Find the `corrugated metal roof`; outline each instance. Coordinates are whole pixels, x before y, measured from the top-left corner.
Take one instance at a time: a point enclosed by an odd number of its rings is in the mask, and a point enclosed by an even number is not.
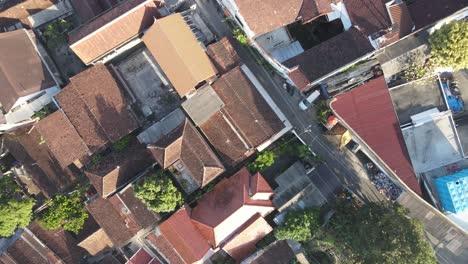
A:
[[[397,117],[393,108],[392,102],[384,77],[380,77],[371,81],[337,97],[331,104],[332,109],[347,125],[351,129],[358,135],[403,182],[416,193],[421,194],[421,190],[410,162],[402,135]]]

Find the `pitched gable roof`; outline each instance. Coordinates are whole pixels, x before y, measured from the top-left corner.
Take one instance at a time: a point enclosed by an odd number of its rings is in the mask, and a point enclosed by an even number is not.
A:
[[[63,168],[57,159],[53,154],[47,144],[39,144],[41,141],[41,135],[37,129],[32,129],[29,127],[25,127],[17,130],[9,134],[4,136],[5,142],[4,140],[5,145],[9,151],[23,166],[26,171],[31,177],[34,184],[38,186],[38,187],[45,196],[50,197],[70,185],[79,175],[79,171],[74,169],[73,166]]]
[[[127,228],[125,223],[120,217],[113,207],[108,201],[101,197],[99,197],[87,205],[87,209],[104,231],[110,239],[115,246],[120,246],[132,238],[132,234]]]
[[[157,9],[158,1],[148,0],[128,0],[115,7],[110,10],[73,31],[69,35],[69,39],[70,47],[75,53],[85,64],[89,64],[105,55],[114,49],[120,46],[131,39],[136,36],[151,25],[155,18],[159,16]]]
[[[22,29],[20,30],[0,33],[0,102],[6,112],[10,111],[13,106],[19,98],[57,85],[54,80],[51,74],[42,60],[39,53],[36,48],[34,34],[29,33],[27,30]]]
[[[289,75],[302,92],[309,87],[307,85],[324,76],[360,58],[374,50],[366,36],[364,36],[357,28],[351,28],[351,29],[317,45],[306,51],[284,62],[284,65],[292,70]]]
[[[240,67],[236,67],[223,75],[211,85],[224,104],[221,110],[214,114],[206,121],[199,125],[201,129],[211,143],[221,155],[228,165],[235,165],[246,157],[249,151],[257,147],[276,134],[284,128],[284,124],[280,120]]]
[[[70,83],[63,90],[57,97],[58,102],[64,110],[71,122],[90,148],[95,148],[99,147],[107,142],[105,137],[111,142],[116,141],[136,129],[138,125],[128,108],[124,97],[119,87],[119,83],[113,76],[110,70],[104,64],[98,64],[69,79]]]
[[[134,196],[133,187],[129,186],[120,192],[108,198],[108,200],[119,214],[126,224],[129,230],[134,234],[136,234],[143,229],[148,228],[159,221],[161,217],[149,209],[139,199]]]
[[[421,190],[412,167],[401,132],[400,127],[384,77],[383,76],[372,80],[352,90],[337,97],[330,105],[336,114],[371,148],[406,185],[418,194],[421,194]]]
[[[105,197],[111,194],[124,185],[129,183],[136,176],[152,165],[153,159],[145,146],[141,144],[133,137],[126,149],[120,152],[116,151],[113,151],[103,156],[101,161],[96,164],[90,164],[86,167],[84,172],[98,192],[100,194]]]
[[[303,0],[301,8],[299,12],[299,17],[303,23],[306,23],[322,15],[329,13],[333,11],[331,7],[331,0]]]
[[[224,73],[239,65],[240,63],[240,58],[232,45],[227,37],[223,37],[222,39],[207,46],[207,53],[211,59],[214,63],[220,73]]]
[[[410,14],[414,21],[416,28],[416,30],[427,26],[454,13],[459,10],[467,6],[466,1],[462,0],[416,0],[408,6]]]
[[[65,167],[85,156],[86,156],[89,150],[75,129],[62,111],[58,110],[38,122],[35,126],[39,131],[48,146],[56,158],[64,168]],[[42,144],[39,141],[38,144]]]
[[[213,78],[216,74],[214,67],[187,24],[180,13],[176,13],[169,16],[156,20],[154,24],[147,30],[142,38],[147,47],[173,85],[178,94],[182,97],[195,90],[195,87],[202,82]]]
[[[148,147],[157,161],[165,168],[167,168],[175,162],[179,160],[183,161],[185,165],[190,172],[192,177],[199,186],[203,187],[224,171],[224,167],[195,128],[187,118],[183,123],[169,134],[154,144],[152,144]]]
[[[77,241],[75,237],[69,232],[62,229],[52,230],[47,230],[41,227],[37,221],[33,221],[28,227],[34,235],[38,238],[59,257],[66,263],[79,263],[86,254],[84,250],[77,245]]]
[[[231,238],[223,245],[222,244],[222,249],[225,251],[237,261],[239,262],[248,256],[256,251],[256,244],[269,233],[274,229],[269,224],[260,214],[256,214],[237,231],[235,235]]]
[[[234,0],[235,4],[238,8],[239,12],[246,22],[249,28],[253,31],[255,36],[258,36],[264,34],[291,23],[297,19],[302,6],[302,0],[290,0],[279,2],[275,0]]]
[[[159,226],[159,230],[166,240],[170,243],[180,256],[186,263],[193,263],[202,259],[210,248],[204,237],[202,236],[191,222],[186,208],[182,208],[175,213],[168,219]]]
[[[224,241],[253,216],[257,213],[263,216],[274,210],[274,204],[269,200],[255,200],[249,196],[251,180],[251,176],[245,167],[231,177],[218,183],[212,191],[206,194],[198,201],[197,205],[192,211],[192,219],[195,225],[200,231],[206,239],[216,246]]]
[[[362,32],[367,36],[369,36],[375,33],[388,28],[392,25],[385,5],[385,0],[343,0],[350,18],[354,26],[355,26]]]
[[[409,12],[407,5],[403,2],[397,4],[393,4],[388,7],[388,10],[392,24],[392,31],[391,31],[384,35],[385,39],[383,45],[379,43],[379,46],[383,46],[388,45],[397,41],[401,38],[411,33],[414,26],[414,24]]]
[[[8,248],[5,253],[0,256],[0,263],[13,264],[19,263],[24,264],[38,264],[61,263],[63,262],[51,249],[46,246],[29,230],[25,229],[19,238],[12,244]]]

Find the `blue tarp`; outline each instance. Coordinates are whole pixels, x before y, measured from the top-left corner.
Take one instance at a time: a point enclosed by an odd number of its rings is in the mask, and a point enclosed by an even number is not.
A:
[[[464,106],[462,100],[453,95],[452,94],[450,91],[446,82],[442,82],[442,89],[443,87],[445,97],[446,97],[449,108],[450,109],[455,113],[457,113],[464,110]]]
[[[439,199],[442,205],[445,210],[450,212],[457,213],[463,212],[468,210],[468,169],[456,172],[456,173],[438,178],[434,182],[439,195]]]

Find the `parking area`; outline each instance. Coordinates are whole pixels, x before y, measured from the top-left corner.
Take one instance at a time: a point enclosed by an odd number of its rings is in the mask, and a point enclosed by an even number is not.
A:
[[[149,51],[144,46],[119,62],[115,66],[127,85],[127,91],[132,98],[133,104],[135,111],[139,113],[146,119],[152,121],[156,121],[160,120],[180,106],[180,100],[178,96],[167,78],[159,67]]]

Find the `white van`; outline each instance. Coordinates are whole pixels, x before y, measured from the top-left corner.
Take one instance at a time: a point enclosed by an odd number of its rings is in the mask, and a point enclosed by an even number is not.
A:
[[[313,103],[320,95],[320,91],[318,90],[316,90],[307,97],[301,101],[300,100],[299,107],[299,108],[304,111],[308,109]]]

